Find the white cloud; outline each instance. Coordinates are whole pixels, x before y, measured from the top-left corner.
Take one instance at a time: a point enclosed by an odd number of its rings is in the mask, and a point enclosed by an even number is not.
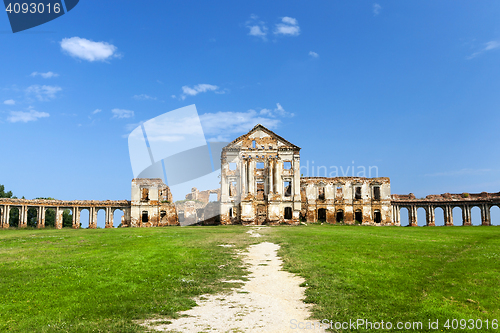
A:
[[[274,34],[279,35],[298,36],[300,33],[300,28],[296,19],[295,18],[287,17],[283,17],[281,20],[282,23],[278,23],[275,27]]]
[[[43,101],[47,101],[56,97],[56,93],[62,90],[62,88],[57,86],[39,85],[32,85],[26,89],[26,93],[29,95],[34,95],[38,100]]]
[[[487,51],[493,50],[499,48],[500,48],[500,42],[498,41],[490,41],[484,44],[485,46],[480,50],[472,54],[471,56],[467,57],[467,59],[471,59]]]
[[[294,117],[293,113],[286,112],[279,102],[274,109],[263,109],[258,112],[255,110],[251,109],[245,112],[222,112],[204,114],[199,116],[205,134],[206,134],[209,141],[231,141],[236,136],[247,132],[259,123],[270,129],[274,129],[277,128],[281,121],[278,117]]]
[[[3,103],[6,105],[15,105],[16,101],[15,103],[15,100],[11,99],[7,100],[6,99]]]
[[[50,71],[45,73],[36,72],[30,73],[32,74],[30,76],[34,77],[38,76],[42,76],[44,78],[48,78],[57,77],[60,75],[58,74]]]
[[[276,128],[281,121],[278,119],[274,119],[262,116],[256,111],[251,109],[246,112],[221,112],[204,114],[199,116],[204,132],[208,136],[210,141],[230,141],[230,138],[237,134],[247,132],[259,123],[271,129]]]
[[[382,8],[380,4],[376,3],[374,3],[372,7],[374,16],[375,16],[379,15]]]
[[[295,18],[287,17],[283,17],[282,20],[282,22],[290,25],[298,25],[298,23],[296,19]]]
[[[315,58],[319,57],[319,54],[313,51],[310,51],[309,54],[311,57]]]
[[[157,98],[155,97],[150,96],[146,94],[141,94],[139,95],[134,95],[133,98],[137,100],[157,100]]]
[[[249,35],[253,36],[262,37],[266,36],[267,32],[267,28],[256,25],[249,27],[250,31],[249,30]]]
[[[257,37],[262,38],[264,41],[268,39],[266,38],[268,29],[263,21],[258,20],[258,16],[254,15],[251,15],[250,20],[249,19],[246,23],[246,27],[250,30],[249,31],[248,35]]]
[[[113,116],[113,118],[119,118],[117,119],[124,118],[130,118],[134,116],[134,111],[116,108],[112,110]]]
[[[284,110],[284,109],[279,102],[278,104],[277,102],[275,110],[265,108],[260,110],[260,114],[263,115],[275,118],[276,117],[292,117],[295,115],[292,113],[290,113]]]
[[[210,91],[216,91],[220,88],[218,86],[207,84],[199,84],[192,87],[192,88],[188,86],[183,86],[182,88],[183,94],[180,95],[180,97],[183,101],[187,96],[194,96],[200,93]]]
[[[41,118],[49,117],[49,114],[45,112],[39,112],[35,110],[31,109],[28,110],[30,111],[12,111],[11,110],[10,115],[6,120],[12,123],[21,122],[25,123],[31,121],[35,121]]]
[[[101,112],[103,110],[99,109],[97,109],[92,112],[93,115]]]
[[[95,61],[104,61],[109,59],[113,57],[118,57],[117,49],[114,45],[104,42],[96,42],[82,38],[78,37],[73,37],[71,38],[64,38],[60,43],[62,50],[66,52],[73,57],[78,58],[92,62]]]

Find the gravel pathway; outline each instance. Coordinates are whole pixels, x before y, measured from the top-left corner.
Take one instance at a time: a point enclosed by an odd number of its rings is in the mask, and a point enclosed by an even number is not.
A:
[[[306,319],[310,317],[309,306],[303,302],[305,289],[298,286],[305,281],[302,278],[281,270],[282,260],[276,255],[280,245],[267,242],[249,246],[248,253],[242,253],[244,262],[249,265],[249,281],[240,281],[245,284],[240,288],[234,289],[231,294],[221,295],[205,295],[201,298],[196,300],[198,306],[179,314],[188,316],[170,320],[172,324],[165,324],[165,319],[151,320],[145,323],[151,330],[171,332],[276,332],[282,333],[302,331],[313,332],[325,332],[321,328],[302,330],[298,328],[299,321],[304,324],[312,322]],[[258,237],[256,231],[249,231],[251,237]]]

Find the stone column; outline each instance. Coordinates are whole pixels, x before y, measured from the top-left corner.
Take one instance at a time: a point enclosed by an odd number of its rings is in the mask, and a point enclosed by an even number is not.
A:
[[[411,205],[409,209],[409,226],[418,226],[417,215],[417,209],[415,205]]]
[[[106,217],[105,229],[106,228],[111,228],[113,227],[112,210],[110,207],[106,207],[106,213],[105,211]]]
[[[293,199],[296,203],[301,201],[300,194],[300,161],[298,157],[294,156],[292,161],[293,173],[293,182],[292,186],[293,190],[292,195],[293,195]]]
[[[72,227],[73,229],[77,229],[80,227],[77,224],[77,219],[78,209],[77,207],[73,207],[72,210]]]
[[[45,228],[45,207],[43,206],[41,207],[40,207],[38,223],[37,222],[37,226],[40,230],[40,228]]]
[[[269,193],[274,193],[274,170],[274,161],[273,159],[269,159],[268,177],[269,181]]]
[[[253,159],[249,159],[249,169],[248,185],[249,193],[255,196],[256,194],[254,174],[255,162]]]
[[[246,166],[246,161],[245,159],[241,159],[240,162],[240,169],[241,187],[241,199],[243,199],[245,197],[247,189],[247,185]]]
[[[62,214],[64,210],[59,207],[56,207],[55,210],[55,228],[58,229],[62,229],[63,225],[63,221]]]
[[[21,228],[26,228],[27,226],[27,206],[21,206],[17,209],[19,209],[19,223],[18,227]]]
[[[481,208],[481,223],[483,226],[487,226],[491,225],[490,212],[490,206],[486,204],[482,204],[480,208]]]
[[[444,220],[445,226],[453,226],[453,221],[452,208],[450,205],[446,205],[444,208]]]
[[[97,215],[98,209],[97,211],[96,207],[90,207],[90,211],[89,216],[90,220],[89,225],[89,229],[96,229],[97,227]]]
[[[426,209],[426,222],[427,226],[435,226],[435,207],[432,206],[428,206]]]
[[[471,213],[470,208],[468,205],[464,205],[463,207],[462,205],[462,212],[463,224],[464,226],[468,226],[472,225],[471,220]]]
[[[1,224],[2,224],[2,228],[7,229],[9,228],[9,221],[10,211],[10,207],[9,205],[5,205],[3,211],[3,220]]]
[[[396,205],[395,204],[392,208],[393,220],[394,225],[399,226],[400,226],[400,207]]]
[[[275,174],[276,178],[275,179],[276,192],[280,197],[282,201],[284,194],[284,192],[282,174],[283,167],[283,163],[280,159],[276,161],[275,170]]]

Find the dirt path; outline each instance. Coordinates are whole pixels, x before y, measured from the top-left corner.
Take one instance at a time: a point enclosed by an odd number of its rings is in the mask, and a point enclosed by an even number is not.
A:
[[[163,320],[157,320],[160,325],[156,325],[154,320],[148,322],[148,326],[153,330],[172,332],[276,332],[284,333],[301,331],[296,327],[299,322],[305,323],[310,314],[307,304],[303,303],[305,288],[298,287],[305,280],[287,272],[281,270],[282,260],[276,255],[280,245],[267,242],[249,246],[248,253],[242,253],[244,262],[249,265],[249,280],[241,287],[226,295],[205,295],[200,299],[196,300],[198,306],[180,314],[189,316],[173,320],[171,324],[160,324]],[[249,233],[252,238],[261,236],[252,228]],[[319,329],[308,329],[307,332],[325,332]]]

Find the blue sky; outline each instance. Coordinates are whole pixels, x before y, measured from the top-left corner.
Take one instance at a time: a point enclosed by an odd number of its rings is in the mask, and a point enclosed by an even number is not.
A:
[[[444,192],[498,192],[500,188],[500,112],[500,1],[254,1],[250,2],[230,1],[81,1],[70,13],[36,28],[12,34],[6,13],[0,16],[1,63],[0,88],[0,131],[2,138],[0,182],[16,195],[28,198],[49,196],[64,200],[85,199],[130,199],[130,182],[133,176],[128,153],[127,136],[140,122],[191,104],[196,104],[208,140],[232,140],[260,122],[301,148],[301,163],[341,170],[354,166],[377,166],[379,176],[391,177],[392,193],[405,194],[413,191],[417,197]]]

